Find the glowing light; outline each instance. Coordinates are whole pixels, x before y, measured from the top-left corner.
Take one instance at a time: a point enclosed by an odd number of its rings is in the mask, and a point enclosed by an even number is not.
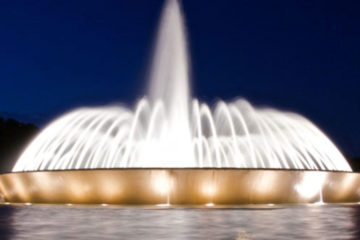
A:
[[[263,194],[267,194],[271,193],[276,186],[276,183],[280,180],[276,179],[279,177],[275,173],[271,171],[266,171],[268,172],[262,172],[259,174],[258,175],[255,182],[254,183],[253,187],[258,193]]]
[[[270,206],[274,206],[274,204],[272,203],[270,203],[266,205]]]
[[[169,193],[171,185],[171,181],[169,177],[165,174],[158,174],[153,181],[153,185],[155,190],[162,195],[165,195]]]
[[[315,205],[319,205],[317,206],[324,205],[326,204],[322,201],[318,201],[312,204]]]
[[[171,205],[168,203],[164,203],[162,204],[158,204],[155,206],[162,207],[168,207]]]
[[[215,194],[216,190],[215,186],[212,184],[207,184],[203,186],[202,191],[205,195],[212,197]]]
[[[32,205],[32,203],[28,202],[26,202],[25,205],[28,206]]]
[[[65,204],[68,206],[72,206],[72,204],[70,203]]]
[[[102,202],[101,206],[105,207],[109,205],[105,203],[103,203]]]
[[[12,203],[8,202],[3,203],[6,205],[10,205]]]
[[[202,186],[202,190],[203,194],[207,196],[208,197],[210,198],[208,199],[209,203],[206,203],[205,206],[210,207],[214,206],[214,203],[211,201],[213,201],[213,197],[216,192],[216,188],[214,184],[208,184],[210,183],[206,184]]]
[[[294,187],[300,195],[305,198],[311,198],[315,196],[315,195],[319,195],[320,198],[321,196],[321,190],[324,182],[326,178],[326,173],[322,172],[306,172],[303,177],[302,181]]]

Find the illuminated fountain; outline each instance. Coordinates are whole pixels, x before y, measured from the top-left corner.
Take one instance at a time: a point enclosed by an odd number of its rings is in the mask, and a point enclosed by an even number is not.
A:
[[[267,108],[256,108],[242,98],[229,103],[220,101],[213,108],[190,97],[188,57],[185,31],[180,6],[176,0],[169,0],[163,11],[149,79],[149,94],[138,102],[133,110],[117,106],[77,109],[57,119],[51,123],[36,137],[19,158],[11,173],[0,176],[0,189],[5,201],[22,202],[77,203],[126,204],[204,204],[209,207],[218,204],[271,203],[358,202],[359,174],[351,172],[350,166],[336,147],[313,123],[298,114]]]
[[[149,96],[139,101],[134,110],[118,107],[82,108],[69,113],[50,124],[30,145],[22,155],[12,171],[25,171],[106,168],[189,168],[205,167],[214,168],[270,168],[332,170],[351,171],[350,167],[344,158],[331,141],[315,126],[308,120],[298,114],[281,112],[273,109],[256,109],[243,99],[228,103],[219,101],[214,109],[196,99],[190,100],[188,58],[185,32],[180,9],[177,1],[172,0],[167,3],[161,20],[150,78]]]

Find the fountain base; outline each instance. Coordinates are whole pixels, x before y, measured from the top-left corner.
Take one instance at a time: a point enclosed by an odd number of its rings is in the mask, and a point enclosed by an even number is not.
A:
[[[259,204],[289,204],[322,202],[329,203],[348,203],[360,201],[360,173],[328,171],[282,170],[262,169],[195,169],[103,169],[21,172],[9,173],[0,175],[0,191],[5,202],[24,203],[93,204],[114,204],[125,205],[130,204],[153,205],[165,204],[178,205],[203,205],[207,206],[224,205]]]

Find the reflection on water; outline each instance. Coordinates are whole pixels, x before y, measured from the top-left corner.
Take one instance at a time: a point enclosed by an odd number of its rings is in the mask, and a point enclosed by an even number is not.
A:
[[[157,209],[133,207],[125,208],[115,207],[59,206],[38,205],[32,206],[9,206],[1,205],[0,210],[0,229],[1,239],[185,239],[315,239],[360,239],[360,233],[358,227],[360,223],[360,206],[327,205],[323,206],[287,206],[258,209],[251,208],[233,209],[185,209],[181,208],[169,209]]]

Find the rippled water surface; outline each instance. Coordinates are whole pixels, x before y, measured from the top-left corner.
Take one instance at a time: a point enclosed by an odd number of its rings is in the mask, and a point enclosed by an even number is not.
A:
[[[0,229],[1,239],[360,239],[360,207],[347,205],[303,206],[285,206],[266,208],[210,209],[178,208],[166,209],[133,207],[125,208],[117,207],[42,205],[24,206],[10,206],[2,205],[0,209]]]

